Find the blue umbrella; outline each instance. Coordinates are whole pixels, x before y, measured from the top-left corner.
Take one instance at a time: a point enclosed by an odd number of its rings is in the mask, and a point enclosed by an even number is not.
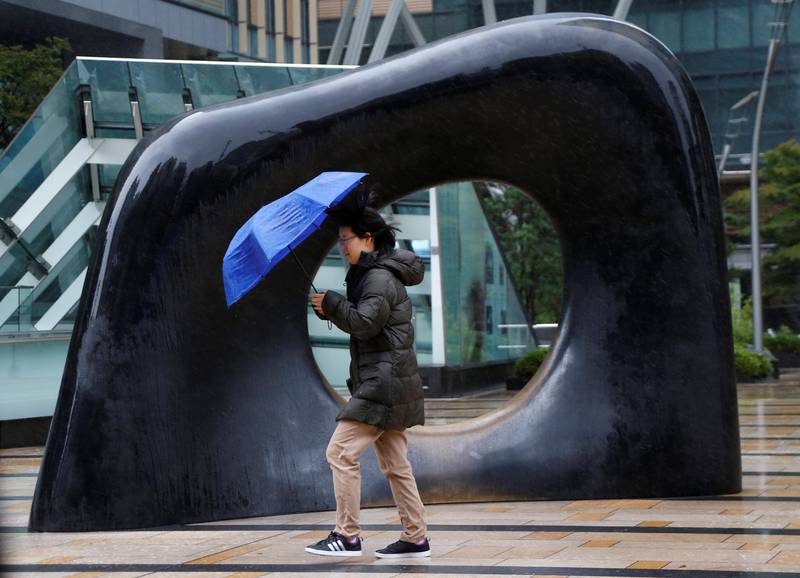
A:
[[[223,278],[228,308],[253,288],[276,265],[290,252],[308,278],[308,275],[292,250],[320,226],[327,216],[325,209],[335,206],[368,174],[357,172],[324,172],[295,190],[258,210],[239,230],[233,238],[223,259]]]

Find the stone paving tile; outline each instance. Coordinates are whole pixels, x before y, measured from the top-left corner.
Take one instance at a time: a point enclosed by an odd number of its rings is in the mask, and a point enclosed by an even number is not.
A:
[[[678,544],[702,542],[703,543],[714,544],[714,547],[723,542],[732,535],[728,534],[706,534],[648,533],[598,532],[587,533],[581,532],[575,532],[568,537],[581,543],[592,540],[605,540],[635,542],[668,542]]]
[[[725,540],[728,542],[741,544],[748,543],[772,543],[777,542],[781,544],[800,544],[800,536],[784,535],[732,535]]]
[[[672,562],[663,569],[668,570],[686,570],[687,578],[691,570],[709,570],[728,571],[751,572],[786,572],[787,574],[796,576],[800,569],[800,565],[749,564],[714,563],[706,562],[695,562],[691,564],[687,564],[684,562]]]
[[[573,560],[576,566],[581,566],[588,560],[617,560],[621,564],[625,561],[656,560],[695,562],[693,561],[744,563],[766,563],[776,554],[772,552],[730,549],[725,550],[717,549],[708,549],[702,550],[687,548],[673,548],[668,550],[657,548],[621,548],[615,547],[599,549],[585,549],[569,547],[551,556],[549,560]]]
[[[700,551],[704,551],[712,549],[733,551],[739,549],[743,545],[734,543],[709,542],[701,541],[696,542],[688,541],[681,542],[677,541],[659,541],[642,539],[644,540],[621,540],[612,547],[617,550],[628,549],[638,551],[643,549],[650,550],[662,550],[671,552],[679,549]],[[754,548],[762,550],[764,548]]]
[[[538,558],[534,559],[528,558],[511,558],[500,561],[496,566],[502,566],[547,567],[557,568],[559,567],[570,568],[578,567],[589,568],[620,568],[620,560],[614,560],[592,559],[578,561],[571,559],[560,560],[550,556],[549,558]],[[638,560],[632,557],[626,564],[630,564]]]

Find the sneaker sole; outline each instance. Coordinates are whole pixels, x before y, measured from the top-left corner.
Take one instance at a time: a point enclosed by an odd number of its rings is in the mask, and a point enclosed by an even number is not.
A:
[[[415,552],[392,554],[386,554],[375,552],[375,556],[381,558],[412,558],[431,557],[431,550],[422,552]]]
[[[361,551],[356,552],[352,551],[331,551],[317,550],[307,547],[306,546],[305,551],[312,554],[327,556],[351,557],[354,556],[363,556]]]

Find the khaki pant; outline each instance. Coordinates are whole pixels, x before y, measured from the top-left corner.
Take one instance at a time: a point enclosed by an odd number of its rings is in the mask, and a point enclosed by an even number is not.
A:
[[[426,536],[425,512],[407,456],[407,439],[404,431],[394,430],[384,430],[378,427],[351,420],[339,420],[328,445],[326,455],[332,471],[337,510],[335,532],[350,538],[360,534],[359,518],[361,489],[360,470],[360,458],[370,443],[374,443],[379,467],[389,481],[394,499],[398,509],[403,529],[400,540],[411,542],[419,541]]]

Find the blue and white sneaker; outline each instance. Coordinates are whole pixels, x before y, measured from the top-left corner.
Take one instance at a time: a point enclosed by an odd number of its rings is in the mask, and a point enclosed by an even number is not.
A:
[[[361,540],[359,536],[352,543],[344,536],[332,531],[327,538],[305,548],[306,552],[319,555],[332,556],[362,556]]]

